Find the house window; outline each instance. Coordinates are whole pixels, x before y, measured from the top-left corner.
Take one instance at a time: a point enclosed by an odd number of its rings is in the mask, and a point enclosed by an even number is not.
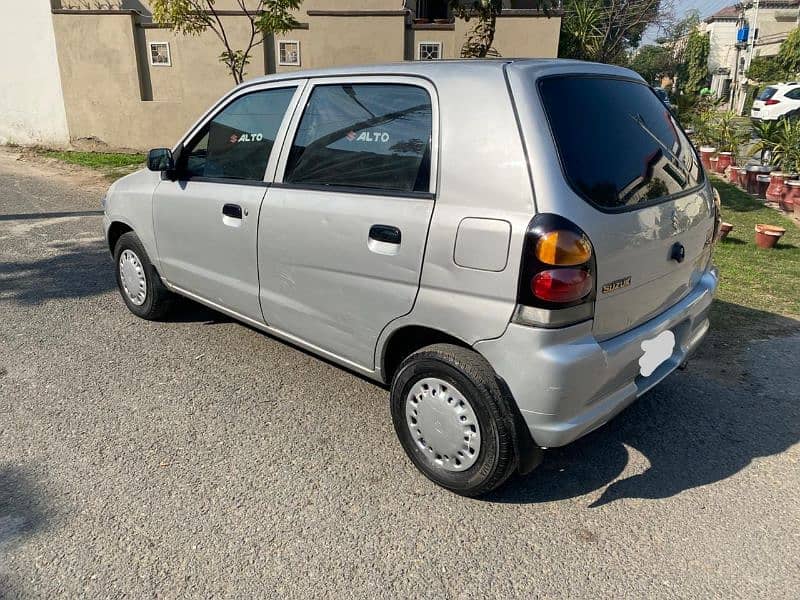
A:
[[[420,42],[418,48],[418,60],[440,60],[442,57],[442,46],[441,42]]]
[[[149,44],[150,52],[150,64],[154,66],[171,66],[171,59],[169,43],[165,42],[153,42]]]
[[[301,66],[300,49],[300,41],[279,41],[279,65],[286,66]]]

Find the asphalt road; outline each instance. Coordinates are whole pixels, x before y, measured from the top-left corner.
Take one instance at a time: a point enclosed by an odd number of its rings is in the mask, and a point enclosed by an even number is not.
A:
[[[548,452],[541,468],[482,500],[467,500],[436,488],[414,470],[394,438],[385,389],[215,313],[188,303],[170,322],[150,323],[131,316],[116,293],[110,260],[100,234],[99,189],[80,185],[35,164],[17,163],[7,151],[0,153],[0,598],[165,598],[190,597],[471,598],[725,597],[798,598],[800,576],[800,337],[750,343],[739,352],[740,376],[733,380],[705,367],[678,372],[610,424],[569,447]]]

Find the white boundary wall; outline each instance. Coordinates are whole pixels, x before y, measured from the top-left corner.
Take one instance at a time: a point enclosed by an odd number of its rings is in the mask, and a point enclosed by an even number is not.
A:
[[[51,0],[2,0],[3,15],[0,19],[0,143],[34,144],[38,143],[56,145],[69,143],[69,136],[59,70],[51,12]]]

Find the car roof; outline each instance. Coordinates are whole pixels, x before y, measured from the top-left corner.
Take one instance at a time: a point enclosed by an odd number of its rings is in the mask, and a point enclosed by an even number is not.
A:
[[[496,70],[501,71],[509,65],[537,74],[552,74],[560,71],[571,72],[606,73],[641,79],[639,75],[627,69],[610,65],[565,59],[492,58],[490,59],[449,59],[429,61],[408,61],[393,63],[335,67],[320,69],[292,71],[264,76],[245,81],[242,86],[286,80],[343,76],[394,75],[418,76],[434,80],[440,77],[457,77],[461,74],[467,77],[474,76],[476,72]]]

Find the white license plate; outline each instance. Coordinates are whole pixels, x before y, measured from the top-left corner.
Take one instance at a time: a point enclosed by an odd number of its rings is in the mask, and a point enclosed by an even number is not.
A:
[[[662,364],[672,356],[675,346],[675,338],[674,333],[668,330],[651,339],[641,342],[641,348],[644,354],[639,358],[640,374],[644,377],[648,377]]]

